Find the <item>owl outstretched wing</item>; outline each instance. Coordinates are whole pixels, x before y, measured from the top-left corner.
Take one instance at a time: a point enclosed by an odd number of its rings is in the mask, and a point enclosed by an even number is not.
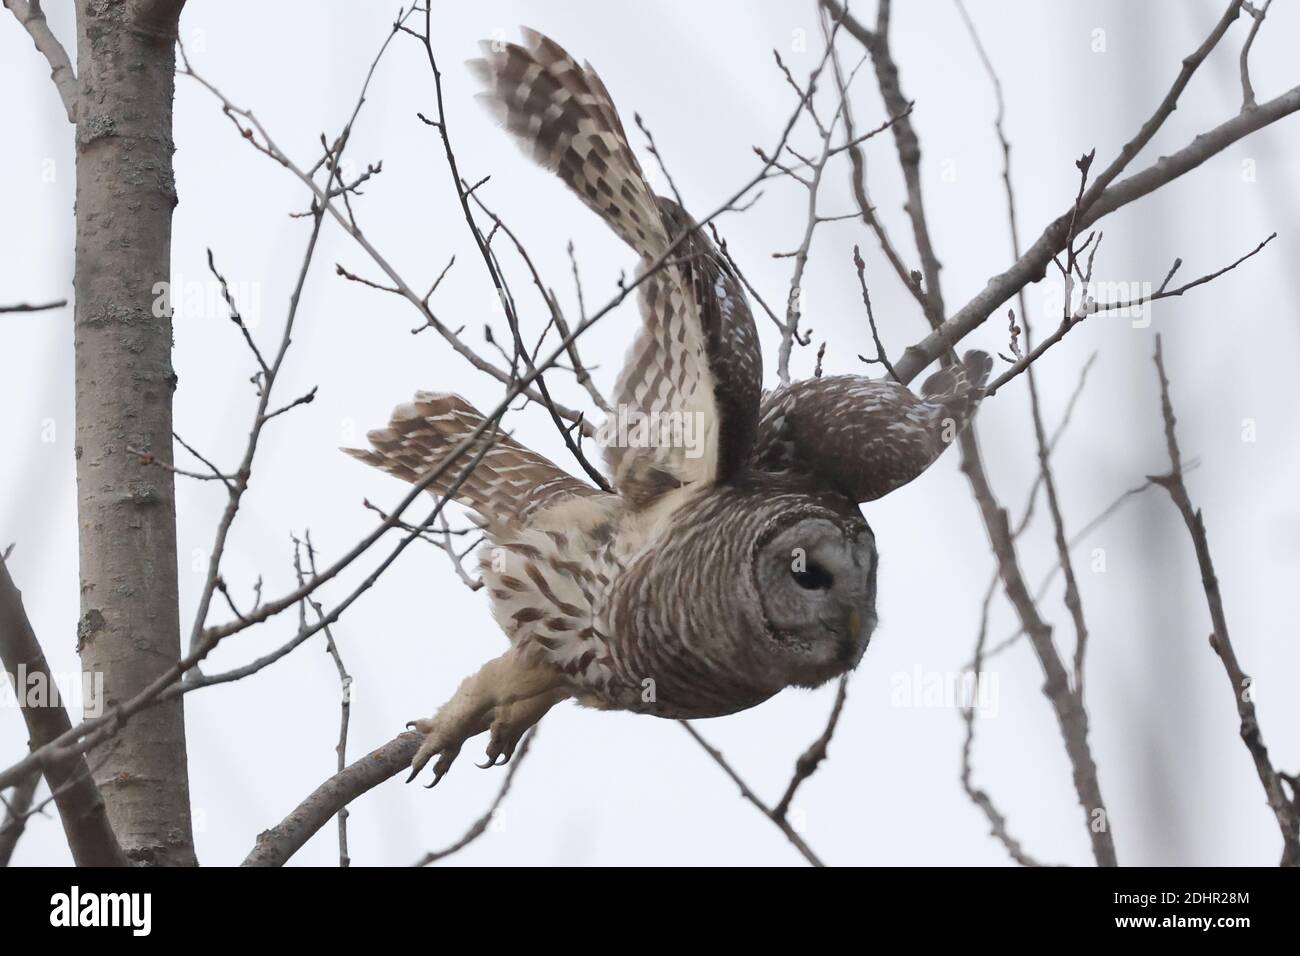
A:
[[[484,99],[535,160],[553,171],[641,257],[643,273],[666,254],[667,261],[641,281],[639,292],[642,326],[630,349],[615,388],[613,412],[599,434],[616,487],[634,508],[646,506],[668,491],[687,484],[725,481],[745,463],[756,431],[761,393],[761,354],[754,322],[737,277],[711,242],[677,203],[653,194],[632,151],[609,93],[590,65],[580,65],[548,37],[525,30],[525,44],[484,43],[484,58],[470,64],[487,85]]]
[[[969,423],[993,363],[983,351],[969,351],[961,362],[933,374],[923,385],[919,397],[897,382],[860,376],[832,376],[795,382],[765,395],[753,457],[753,467],[766,471],[804,474],[834,487],[858,502],[874,500],[913,480],[929,467]]]
[[[428,487],[435,496],[449,495],[472,509],[488,524],[523,525],[529,517],[566,497],[594,495],[600,492],[504,434],[487,430]],[[405,480],[416,484],[475,432],[484,421],[482,414],[459,395],[421,391],[408,403],[396,407],[386,428],[368,431],[369,449],[343,448],[349,455]],[[464,479],[461,473],[478,457],[477,463]],[[484,443],[490,442],[486,450],[479,455]]]

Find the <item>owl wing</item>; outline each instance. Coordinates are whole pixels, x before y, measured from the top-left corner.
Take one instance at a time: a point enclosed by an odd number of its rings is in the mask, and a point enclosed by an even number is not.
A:
[[[608,91],[589,65],[581,66],[548,37],[525,30],[525,45],[484,43],[485,58],[470,63],[488,87],[484,99],[535,160],[551,169],[641,257],[643,269],[664,255],[680,235],[687,234],[672,251],[668,263],[640,281],[639,299],[642,322],[615,387],[614,409],[599,435],[617,489],[633,507],[644,507],[668,491],[683,485],[727,480],[746,460],[756,431],[761,390],[761,353],[753,318],[737,278],[711,242],[676,202],[654,195],[635,157]]]
[[[664,492],[683,485],[726,481],[745,461],[756,432],[761,391],[761,352],[752,315],[734,274],[707,237],[695,231],[678,247],[679,261],[644,279],[640,289],[641,328],[630,348],[615,387],[615,410],[602,431],[608,463],[621,493],[637,504],[647,504]],[[673,211],[684,221],[686,216],[674,205]]]
[[[437,496],[448,495],[472,509],[490,525],[523,525],[534,515],[567,497],[595,495],[599,491],[562,470],[552,462],[499,431],[494,437],[489,430],[428,487]],[[388,427],[368,432],[369,449],[344,448],[345,453],[409,482],[417,483],[484,422],[484,417],[469,402],[454,394],[421,391],[409,402],[394,409]],[[467,477],[456,484],[466,466],[476,459],[484,441],[492,442]]]
[[[801,473],[826,483],[861,503],[877,499],[916,478],[927,469],[970,421],[993,363],[985,352],[968,351],[962,362],[933,374],[923,385],[920,398],[898,382],[857,376],[835,376],[799,381],[765,395],[753,457],[753,466],[764,471]]]
[[[590,65],[581,66],[551,38],[524,28],[524,45],[482,40],[483,57],[466,64],[486,86],[479,98],[537,163],[554,172],[631,247],[644,256],[661,253],[669,241],[655,198],[627,141],[626,134],[608,92]]]

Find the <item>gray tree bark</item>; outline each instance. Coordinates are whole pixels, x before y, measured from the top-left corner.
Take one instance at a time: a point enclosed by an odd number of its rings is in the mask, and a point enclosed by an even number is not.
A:
[[[8,808],[3,823],[0,823],[0,867],[8,867],[18,842],[26,828],[26,814],[30,812],[41,773],[32,773],[13,790],[8,798]]]
[[[72,724],[64,706],[53,696],[51,675],[43,653],[27,618],[19,592],[12,580],[5,562],[0,559],[0,659],[11,679],[17,681],[20,675],[44,675],[47,694],[29,702],[24,685],[15,687],[21,711],[28,728],[30,746],[33,750],[59,738],[71,730]],[[105,804],[92,780],[85,756],[78,755],[67,759],[46,761],[41,768],[51,791],[75,863],[79,866],[122,866],[127,862],[107,817]],[[25,820],[16,815],[0,831],[0,866],[5,865],[24,827]],[[18,788],[19,804],[24,792],[28,809],[35,788],[36,778],[34,774]]]
[[[169,281],[171,218],[177,200],[173,174],[174,47],[181,1],[77,0],[77,58],[75,342],[76,441],[81,597],[78,644],[84,671],[102,673],[108,705],[132,696],[180,658],[174,480],[165,468],[145,468],[127,446],[171,460],[173,372],[171,311],[154,309],[157,283]],[[178,697],[137,714],[92,761],[114,832],[130,861],[140,864],[195,865],[189,798],[183,703]]]

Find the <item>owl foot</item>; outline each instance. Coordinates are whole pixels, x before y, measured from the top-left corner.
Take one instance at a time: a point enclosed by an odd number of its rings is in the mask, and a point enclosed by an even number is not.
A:
[[[457,739],[438,726],[437,718],[412,721],[407,724],[407,728],[425,734],[425,738],[412,760],[411,771],[406,782],[411,783],[434,756],[438,757],[433,767],[433,779],[426,787],[431,788],[437,784],[447,772],[460,751],[464,738]]]
[[[486,752],[487,762],[476,765],[483,769],[508,763],[525,733],[540,720],[555,704],[569,696],[568,691],[556,689],[511,703],[498,705],[494,710]]]
[[[500,721],[494,720],[491,730],[491,735],[486,750],[486,762],[475,765],[482,769],[504,765],[510,760],[516,747],[521,734],[512,733],[513,728],[502,725]]]
[[[491,730],[486,766],[501,765],[509,760],[524,732],[538,721],[554,704],[569,695],[558,687],[564,679],[552,668],[532,663],[513,650],[489,662],[476,674],[462,682],[456,693],[433,718],[414,721],[406,726],[426,735],[412,760],[408,784],[435,758],[431,788],[446,774],[467,738]]]

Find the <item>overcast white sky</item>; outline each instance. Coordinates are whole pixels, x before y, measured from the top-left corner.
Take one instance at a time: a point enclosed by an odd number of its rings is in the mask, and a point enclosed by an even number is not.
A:
[[[1194,498],[1204,510],[1238,655],[1257,681],[1257,705],[1270,750],[1283,769],[1300,769],[1296,579],[1300,568],[1300,428],[1295,397],[1300,121],[1292,117],[1232,147],[1173,185],[1107,219],[1096,271],[1104,281],[1160,281],[1176,255],[1187,278],[1220,268],[1277,230],[1277,242],[1238,270],[1186,297],[1156,304],[1149,329],[1116,317],[1090,319],[1037,366],[1047,419],[1056,422],[1089,354],[1099,355],[1056,464],[1068,527],[1078,530],[1119,493],[1166,467],[1151,349],[1162,330]],[[461,169],[525,242],[567,308],[575,309],[565,243],[575,241],[589,307],[608,299],[633,256],[549,174],[530,165],[472,100],[476,83],[462,66],[480,40],[534,26],[597,67],[625,117],[644,116],[693,212],[705,215],[756,169],[751,146],[774,142],[792,97],[770,56],[775,46],[798,76],[814,66],[819,34],[812,2],[439,4],[434,39]],[[1274,864],[1281,844],[1238,730],[1230,686],[1206,639],[1210,627],[1190,545],[1168,497],[1149,491],[1081,543],[1077,552],[1088,623],[1091,738],[1122,864]],[[968,488],[951,453],[914,484],[864,509],[880,543],[880,629],[856,675],[830,759],[799,794],[794,814],[809,843],[831,864],[1004,864],[1008,858],[958,784],[962,723],[952,706],[899,706],[897,692],[908,680],[959,671],[969,658],[992,561]],[[244,596],[260,574],[270,596],[291,586],[289,533],[309,530],[325,555],[338,554],[373,525],[361,499],[392,505],[405,486],[338,453],[418,389],[455,390],[488,407],[500,392],[431,333],[411,337],[418,318],[403,301],[337,278],[333,263],[376,278],[364,252],[331,224],[310,277],[282,386],[286,399],[319,384],[317,401],[272,425],[225,562],[225,580]],[[800,857],[675,723],[563,705],[549,715],[494,829],[455,859],[466,864],[797,864]],[[1103,165],[1133,133],[1222,11],[1218,0],[969,2],[1003,82],[1023,235],[1029,240],[1074,197],[1076,157],[1094,146]],[[78,609],[72,375],[72,309],[2,318],[0,371],[0,544],[18,543],[10,568],[54,669],[74,672]],[[338,715],[338,676],[315,641],[250,680],[189,695],[186,706],[198,856],[206,866],[238,863],[256,838],[332,772]],[[965,302],[1010,261],[990,88],[951,0],[896,3],[894,46],[923,146],[922,177],[950,310]],[[192,1],[180,25],[196,69],[256,114],[290,154],[312,163],[320,131],[338,132],[394,13],[389,4]],[[304,188],[240,139],[209,95],[184,78],[177,80],[174,281],[205,282],[208,246],[270,341],[278,334],[306,235]],[[418,43],[400,36],[379,71],[351,146],[353,160],[385,164],[356,207],[369,237],[414,285],[430,282],[453,253],[459,258],[432,304],[478,346],[495,296],[460,217],[436,136],[414,114],[434,111],[431,78]],[[362,755],[444,701],[463,677],[504,647],[483,597],[462,586],[439,551],[415,547],[341,620],[336,633],[354,681],[350,757]],[[74,164],[71,128],[30,40],[6,15],[0,30],[0,302],[71,296]],[[1090,863],[1088,841],[1036,659],[1023,643],[991,662],[997,705],[980,721],[974,769],[1029,852],[1048,862]],[[805,282],[805,316],[832,372],[861,369],[854,354],[870,349],[850,252],[861,242],[884,339],[893,355],[922,334],[923,321],[860,223],[823,226]],[[475,769],[475,741],[435,792],[389,781],[351,807],[353,863],[404,864],[455,839],[487,806],[505,771]],[[220,309],[203,307],[176,318],[177,431],[220,463],[240,453],[253,405],[250,358]],[[777,799],[797,756],[822,729],[834,689],[786,693],[744,714],[697,724],[762,795]],[[754,210],[719,223],[736,257],[769,301],[785,302],[792,264],[771,254],[798,246],[806,197],[790,182],[772,184]],[[1036,468],[1023,379],[984,406],[978,426],[995,489],[1018,512]],[[1249,22],[1241,18],[1134,169],[1237,112],[1237,55]],[[182,624],[187,631],[223,493],[218,486],[181,481],[178,490]],[[1260,100],[1292,87],[1300,10],[1275,3],[1251,55]],[[872,198],[911,261],[893,141],[882,136],[867,146]],[[583,351],[608,387],[637,320],[630,302],[587,335]],[[228,641],[204,667],[220,671],[277,647],[295,624],[287,619]],[[38,819],[17,849],[17,864],[68,862],[58,822]],[[533,410],[511,419],[518,437],[564,462],[551,424]],[[1022,551],[1032,581],[1051,567],[1051,534],[1040,523]],[[863,129],[884,118],[868,68],[856,84],[855,117]],[[822,202],[830,215],[851,211],[846,164],[832,166]],[[18,712],[0,713],[0,760],[18,759],[26,736]],[[335,863],[334,827],[324,828],[293,862]],[[1073,643],[1058,584],[1045,602],[1064,655]],[[74,47],[71,3],[45,4],[55,33]],[[532,329],[545,321],[523,271],[510,264]],[[1005,352],[1005,323],[993,320],[966,343]],[[566,403],[583,406],[583,391],[559,373],[551,385]],[[775,379],[776,335],[760,317],[770,385]],[[1013,630],[1010,609],[995,602],[992,635]],[[795,374],[811,374],[812,347],[795,353]]]

